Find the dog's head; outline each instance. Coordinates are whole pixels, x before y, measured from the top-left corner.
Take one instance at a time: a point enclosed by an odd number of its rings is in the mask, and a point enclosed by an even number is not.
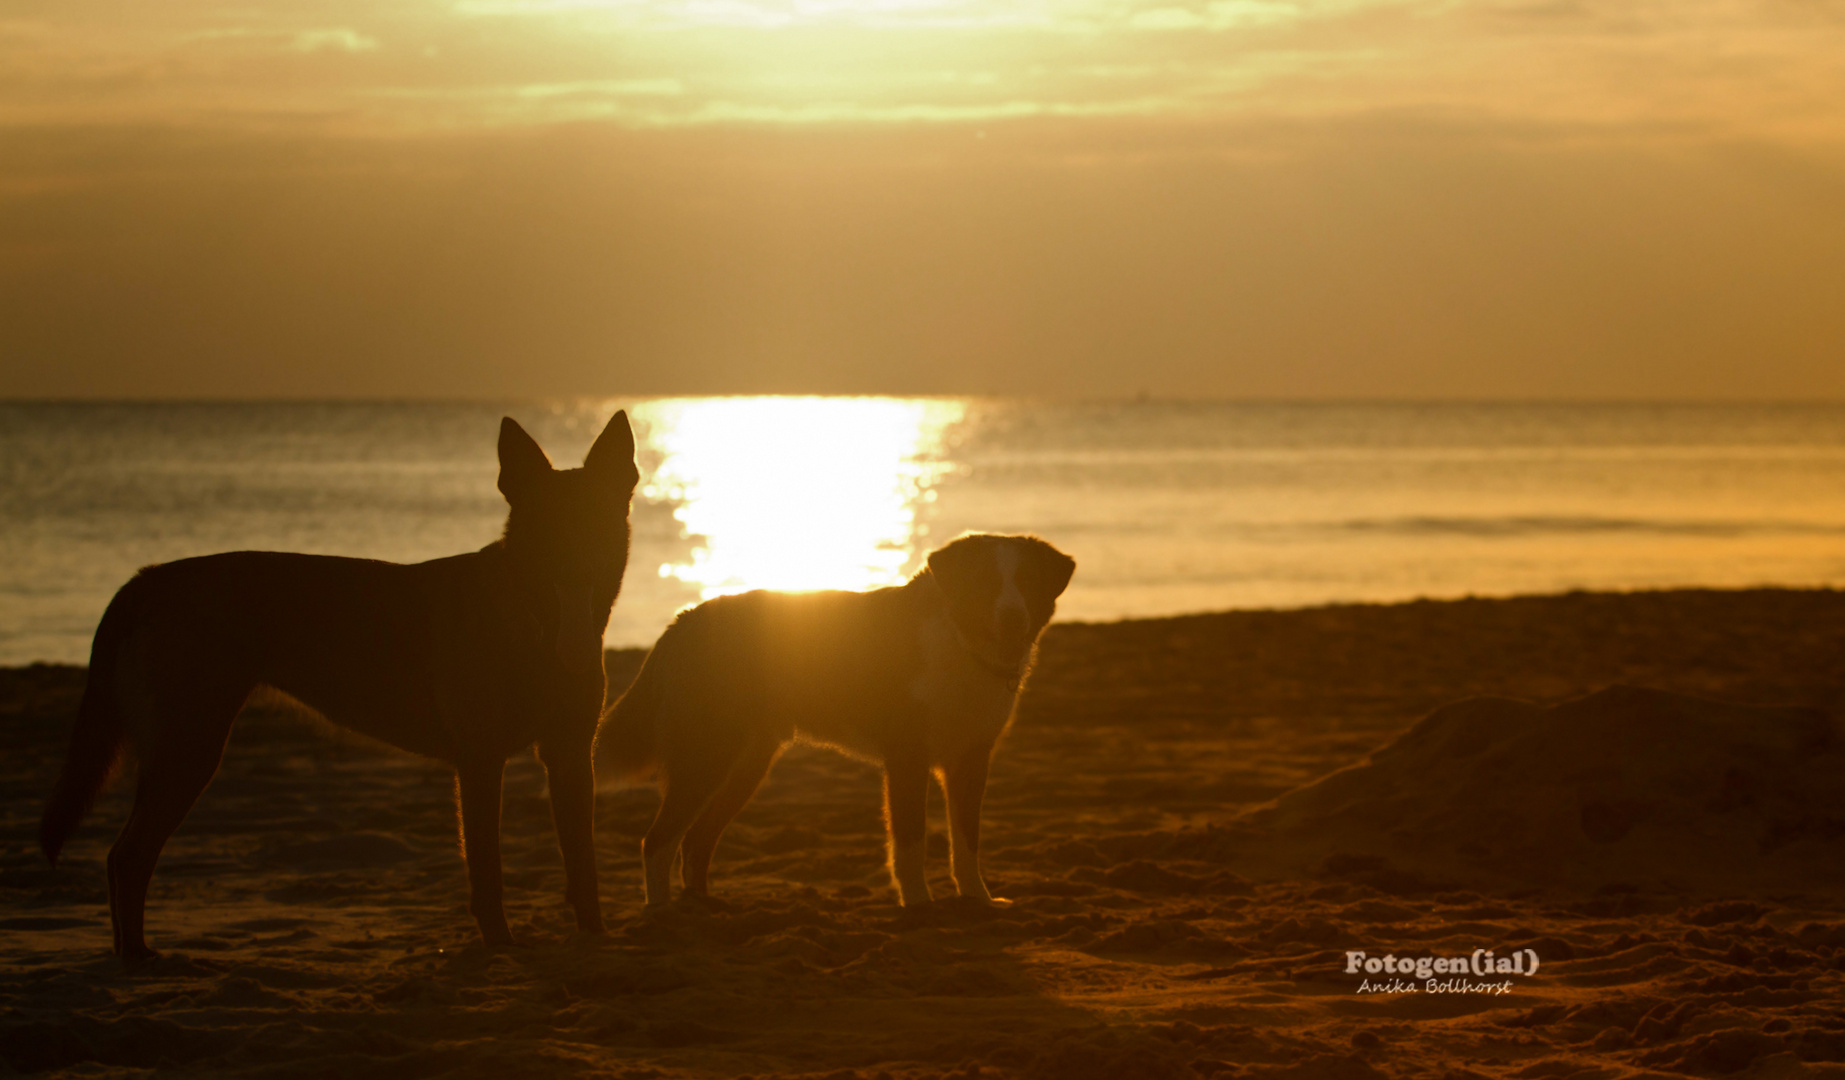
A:
[[[975,655],[992,665],[1015,669],[1024,663],[1037,639],[1054,612],[1056,601],[1071,581],[1076,565],[1073,559],[1037,537],[976,534],[964,536],[928,555],[927,567],[945,599],[952,620]]]
[[[633,435],[624,410],[615,414],[591,447],[581,468],[558,471],[532,437],[512,418],[503,418],[498,443],[500,468],[498,484],[510,507],[505,533],[506,549],[517,565],[550,586],[558,598],[556,647],[559,658],[571,669],[580,670],[601,663],[601,635],[611,607],[620,590],[629,551],[629,507],[639,479]]]

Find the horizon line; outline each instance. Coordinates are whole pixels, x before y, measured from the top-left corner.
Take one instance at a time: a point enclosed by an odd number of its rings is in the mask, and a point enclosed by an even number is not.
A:
[[[671,392],[516,395],[268,395],[20,396],[0,395],[0,406],[124,406],[389,405],[393,406],[548,405],[567,403],[688,399],[763,398],[801,398],[998,401],[1055,405],[1114,404],[1162,404],[1317,406],[1389,405],[1400,406],[1724,406],[1845,407],[1845,397],[1658,396],[1484,395],[1450,397],[1359,395],[1313,397],[1273,395],[1232,396],[1150,393],[1045,395],[980,392],[821,392],[799,391],[759,392],[742,391],[714,393]]]

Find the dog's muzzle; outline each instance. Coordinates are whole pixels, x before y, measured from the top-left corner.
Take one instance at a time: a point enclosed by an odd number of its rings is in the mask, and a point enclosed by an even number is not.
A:
[[[1031,645],[1029,635],[1029,617],[1022,605],[1003,604],[995,611],[993,641],[998,655],[1005,662],[1015,666],[1022,662]]]

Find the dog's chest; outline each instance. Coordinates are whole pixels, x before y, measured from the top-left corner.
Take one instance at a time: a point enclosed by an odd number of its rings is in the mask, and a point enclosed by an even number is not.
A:
[[[980,665],[966,650],[945,613],[925,619],[918,627],[918,644],[922,667],[909,686],[910,695],[922,709],[931,750],[939,757],[947,757],[997,738],[1009,722],[1017,695],[1016,686]]]

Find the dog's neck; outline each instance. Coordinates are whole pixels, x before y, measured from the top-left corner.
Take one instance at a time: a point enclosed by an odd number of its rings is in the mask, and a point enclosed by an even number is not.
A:
[[[555,646],[566,622],[564,607],[566,595],[541,565],[510,550],[505,537],[484,546],[480,552],[499,562],[513,588],[539,626]],[[587,626],[580,624],[577,629],[594,632],[598,642],[612,611],[614,597],[591,593]]]
[[[982,655],[968,642],[957,626],[955,632],[956,637],[964,649],[977,665],[1004,681],[1010,692],[1017,693],[1021,687],[1030,654],[1030,650],[1016,665],[1010,666],[993,661]]]
[[[951,628],[955,639],[965,653],[979,667],[1003,681],[1011,692],[1018,693],[1034,651],[1032,647],[1028,647],[1017,663],[1009,665],[991,659],[980,652],[969,639],[954,617],[947,600],[929,572],[925,570],[915,578],[915,584],[925,584],[931,601]]]

